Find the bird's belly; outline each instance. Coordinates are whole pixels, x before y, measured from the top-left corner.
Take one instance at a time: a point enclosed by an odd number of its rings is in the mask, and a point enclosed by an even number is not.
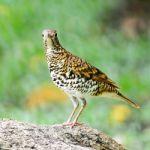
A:
[[[98,90],[98,86],[96,81],[88,80],[83,79],[85,78],[67,78],[64,76],[55,73],[51,73],[51,77],[53,81],[56,85],[67,93],[73,95],[82,95],[87,94],[94,95],[92,94]]]

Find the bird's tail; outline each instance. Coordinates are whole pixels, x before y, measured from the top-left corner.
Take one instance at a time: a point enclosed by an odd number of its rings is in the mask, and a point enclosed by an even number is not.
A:
[[[141,108],[140,107],[139,105],[135,103],[131,100],[119,92],[116,93],[118,97],[119,96],[122,100],[124,100],[128,103],[133,107],[137,108]]]
[[[125,101],[133,107],[137,108],[141,108],[140,107],[139,105],[135,103],[131,100],[122,94],[118,91],[114,92],[110,92],[112,93],[108,92],[103,92],[101,96],[106,97],[118,99],[121,99]]]

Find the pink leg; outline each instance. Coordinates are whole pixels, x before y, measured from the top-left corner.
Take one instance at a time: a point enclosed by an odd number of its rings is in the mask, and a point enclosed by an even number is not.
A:
[[[64,125],[71,125],[72,124],[71,121],[73,117],[79,106],[79,103],[76,97],[71,97],[71,99],[73,103],[74,108],[72,112],[67,121],[67,122],[64,123]]]
[[[86,106],[86,101],[83,97],[81,100],[82,100],[81,103],[82,101],[82,106],[79,111],[72,124],[71,125],[72,128],[77,125],[83,125],[77,122],[79,117],[80,117],[80,116],[82,112]]]

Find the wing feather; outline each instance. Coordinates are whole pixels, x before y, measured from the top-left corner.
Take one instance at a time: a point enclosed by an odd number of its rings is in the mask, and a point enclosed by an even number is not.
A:
[[[83,60],[76,56],[71,56],[70,59],[71,57],[71,61],[69,61],[68,66],[69,64],[69,68],[71,68],[73,73],[78,76],[80,76],[86,79],[91,79],[98,82],[102,82],[108,84],[113,87],[115,88],[119,88],[118,87],[114,81],[113,82],[110,78],[109,79],[107,75],[97,68],[91,65],[87,62]]]

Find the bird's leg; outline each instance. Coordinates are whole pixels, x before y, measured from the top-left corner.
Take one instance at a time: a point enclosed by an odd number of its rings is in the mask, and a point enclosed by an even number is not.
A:
[[[71,126],[74,127],[76,125],[81,125],[77,122],[79,117],[86,106],[86,102],[85,98],[81,98],[81,107],[78,113],[73,122]]]
[[[73,96],[72,95],[71,99],[73,103],[74,108],[66,123],[63,124],[66,125],[71,125],[71,123],[72,125],[71,120],[79,106],[79,102],[77,98]]]
[[[79,103],[76,97],[73,97],[71,98],[73,103],[74,108],[72,112],[67,121],[67,123],[70,123],[72,118],[74,115],[79,106]]]

